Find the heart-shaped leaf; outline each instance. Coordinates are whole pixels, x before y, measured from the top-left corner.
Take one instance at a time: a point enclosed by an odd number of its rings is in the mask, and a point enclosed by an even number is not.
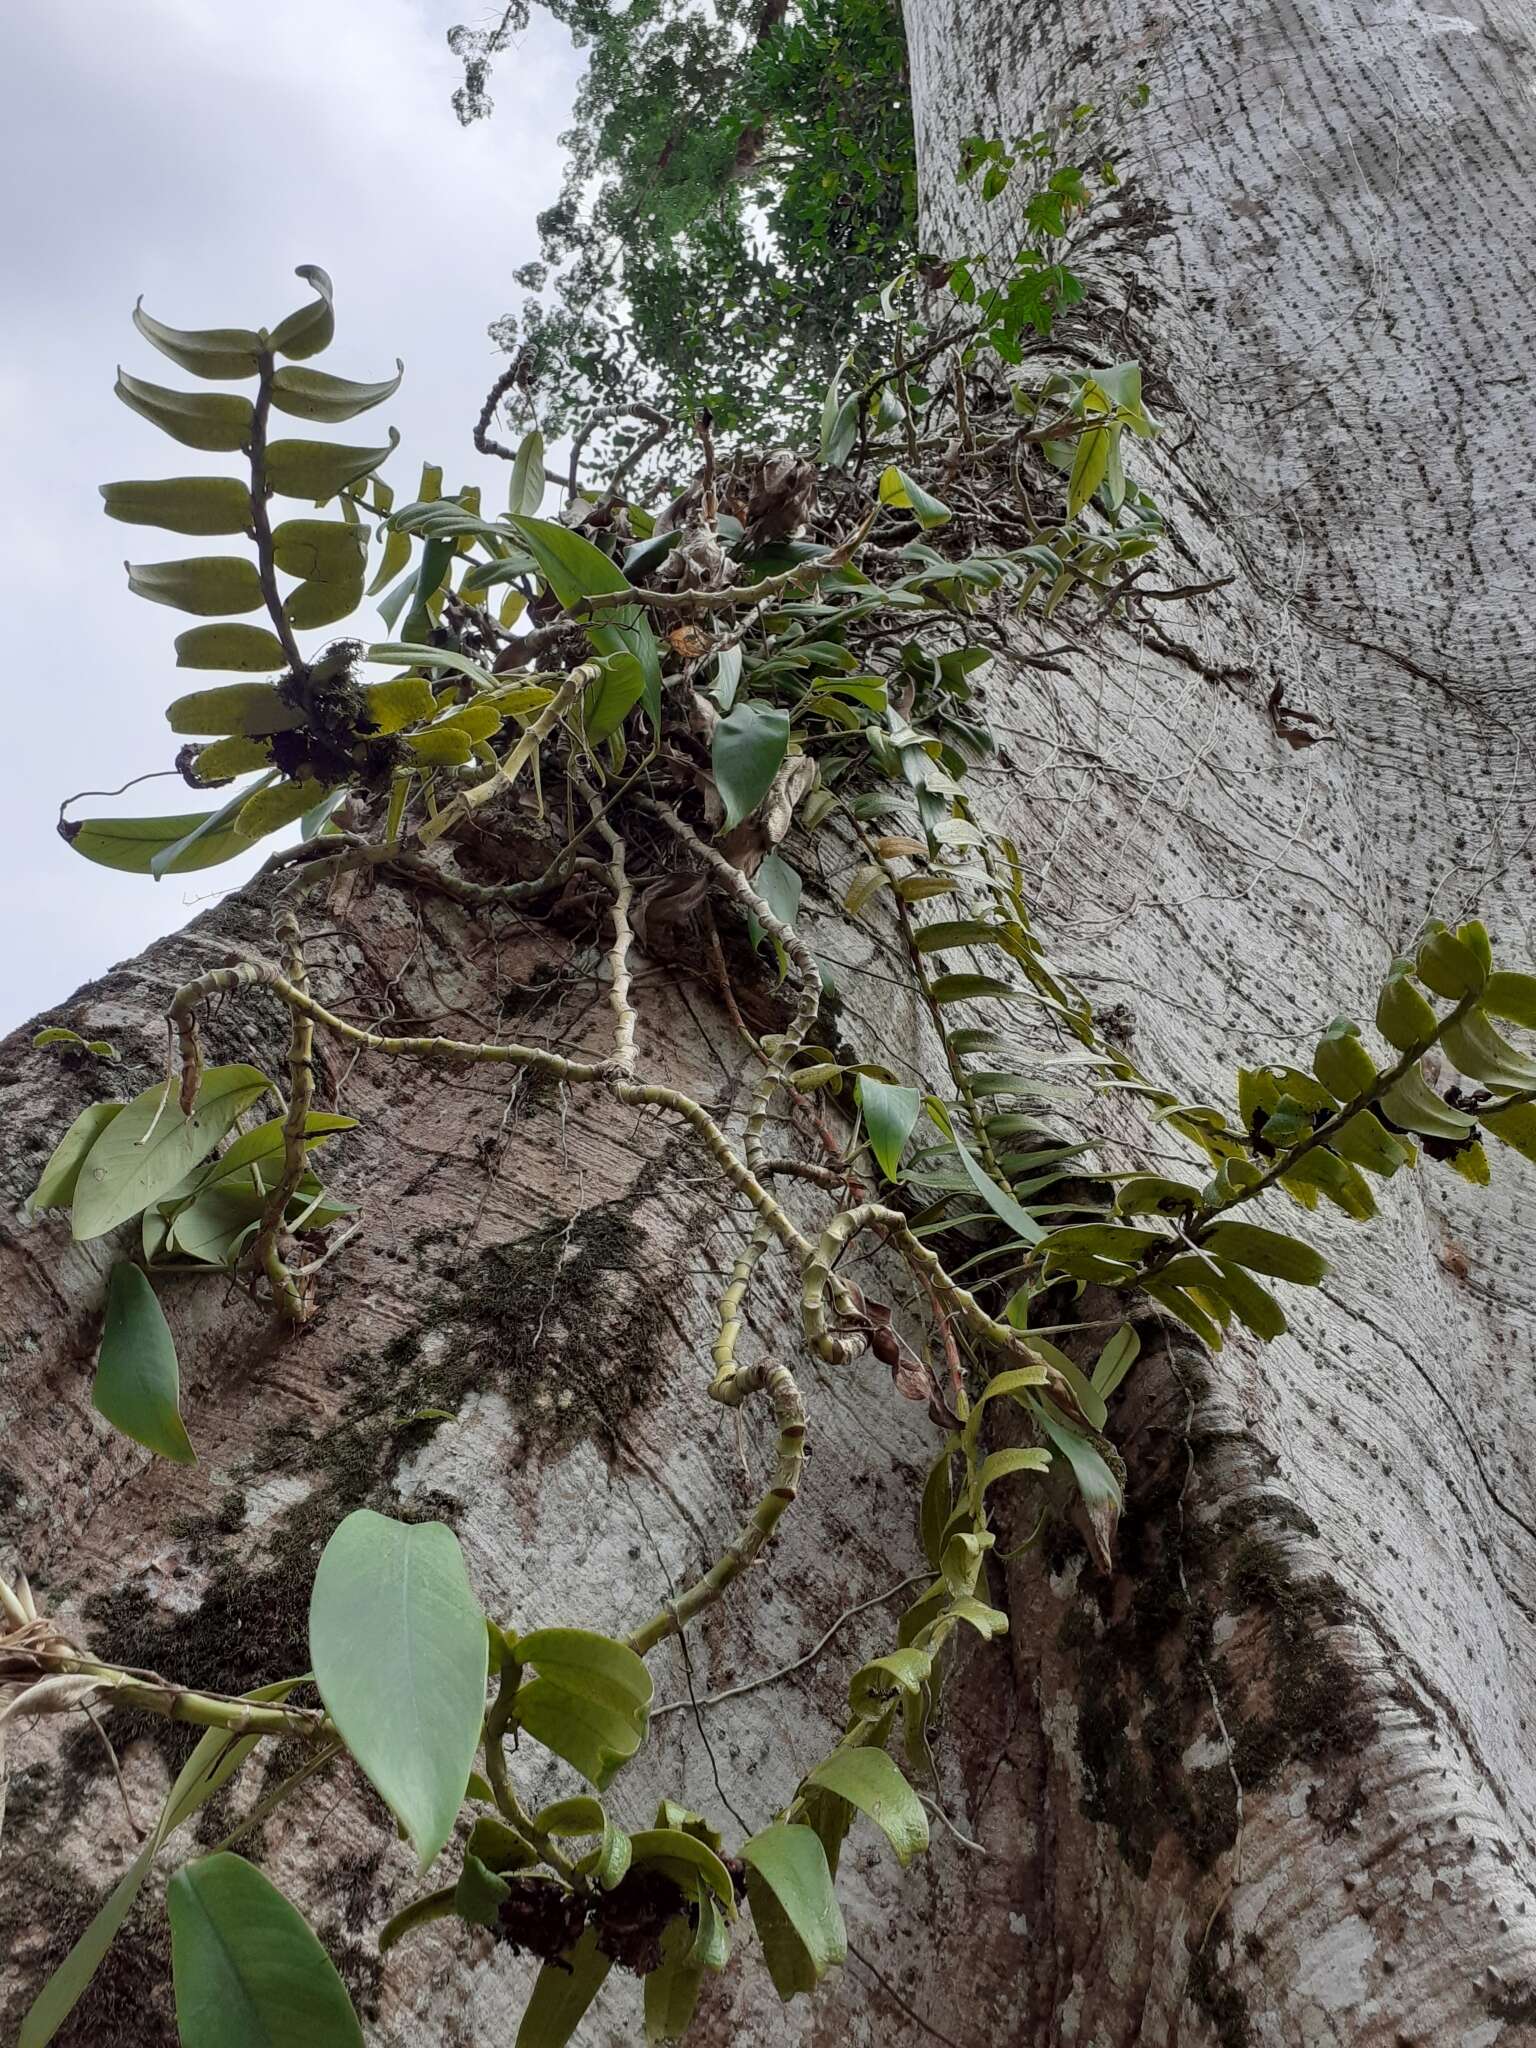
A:
[[[317,1572],[309,1613],[310,1658],[323,1702],[350,1752],[402,1825],[425,1869],[447,1841],[462,1801],[481,1733],[488,1659],[486,1623],[471,1588],[454,1532],[441,1523],[402,1524],[365,1509],[347,1516],[328,1541]]]

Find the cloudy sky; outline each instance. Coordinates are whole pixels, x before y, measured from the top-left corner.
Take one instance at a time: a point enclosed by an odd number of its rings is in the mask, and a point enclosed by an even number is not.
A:
[[[463,131],[449,106],[459,70],[443,39],[453,22],[494,18],[495,0],[58,0],[45,4],[0,6],[0,63],[12,84],[0,144],[0,272],[7,281],[0,345],[0,585],[5,623],[7,723],[0,814],[0,1028],[3,1032],[176,925],[244,870],[232,866],[157,883],[100,869],[72,853],[54,830],[60,798],[170,765],[175,749],[162,709],[199,678],[175,668],[171,641],[191,620],[128,594],[121,562],[230,548],[112,522],[101,513],[98,482],[228,467],[171,442],[112,396],[116,364],[167,385],[191,383],[131,328],[134,299],[172,325],[271,325],[309,296],[292,268],[317,261],[333,274],[338,338],[319,366],[370,379],[407,365],[395,399],[336,437],[370,441],[395,424],[403,441],[388,476],[409,498],[423,458],[444,462],[448,487],[483,479],[489,503],[505,486],[470,445],[470,427],[499,365],[485,326],[516,301],[509,274],[537,253],[533,217],[553,198],[579,65],[562,32],[541,16],[496,69],[494,119]],[[166,780],[74,812],[151,814],[200,808],[190,790]]]

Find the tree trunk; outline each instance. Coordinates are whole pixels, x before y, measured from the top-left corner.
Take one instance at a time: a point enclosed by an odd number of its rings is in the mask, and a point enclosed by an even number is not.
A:
[[[965,136],[1027,133],[1044,114],[1150,85],[1132,146],[1141,182],[1103,256],[1143,359],[1177,394],[1156,495],[1172,505],[1178,584],[1230,571],[1237,580],[1032,705],[1019,835],[1041,851],[1041,915],[1063,960],[1094,995],[1131,1004],[1142,1062],[1224,1102],[1233,1063],[1295,1058],[1335,1011],[1369,1015],[1371,986],[1426,915],[1478,914],[1530,955],[1529,593],[1536,541],[1519,408],[1530,319],[1529,14],[1498,4],[1440,15],[1419,6],[1102,6],[1083,13],[978,0],[907,0],[928,244],[998,248],[1008,228],[945,173]],[[1133,1477],[1122,1574],[1111,1589],[1017,1572],[1011,1586],[1015,1651],[1035,1643],[1032,1792],[1040,1855],[1023,1903],[1037,2040],[1492,2045],[1536,2038],[1529,1693],[1536,1640],[1536,1505],[1531,1497],[1531,1294],[1520,1269],[1530,1186],[1507,1169],[1476,1199],[1445,1171],[1403,1187],[1369,1231],[1330,1230],[1336,1277],[1264,1354],[1139,1370],[1119,1423]],[[1293,752],[1286,707],[1322,718],[1338,737]]]
[[[1139,62],[1153,92],[1135,138],[1141,181],[1092,251],[1099,346],[1145,363],[1169,429],[1144,466],[1170,521],[1164,586],[1236,579],[1146,629],[1112,625],[1042,669],[1029,660],[1061,636],[993,618],[988,714],[1007,752],[985,800],[1032,870],[1045,937],[1155,1072],[1199,1099],[1228,1101],[1237,1064],[1300,1055],[1335,1011],[1369,1015],[1375,983],[1430,904],[1517,927],[1528,828],[1515,647],[1533,540],[1522,514],[1520,238],[1536,181],[1515,144],[1529,42],[1513,19],[1300,10],[1239,25],[1211,4],[1143,20],[1114,0],[1087,22],[982,0],[908,0],[929,245],[952,250],[1007,240],[1009,195],[988,211],[952,175],[963,136],[1028,131],[1038,110],[1104,97]],[[1475,1201],[1449,1174],[1402,1176],[1369,1229],[1308,1219],[1336,1275],[1263,1353],[1236,1337],[1216,1360],[1154,1316],[1111,1423],[1130,1470],[1115,1572],[1101,1575],[1066,1525],[993,1578],[1011,1636],[965,1654],[946,1697],[934,1844],[905,1876],[857,1833],[843,1865],[851,1963],[808,2003],[778,2007],[751,1947],[706,1995],[703,2041],[1133,2044],[1502,2046],[1536,2038],[1528,1683],[1536,1603],[1536,1511],[1525,1444],[1532,1307],[1517,1257],[1530,1198],[1509,1170]],[[773,1459],[771,1426],[749,1409],[743,1446],[704,1395],[717,1301],[752,1220],[681,1125],[501,1073],[355,1059],[321,1038],[321,1100],[360,1117],[337,1174],[367,1227],[317,1278],[318,1316],[296,1336],[208,1281],[169,1294],[198,1466],[172,1469],[106,1431],[88,1396],[108,1247],[11,1220],[67,1120],[92,1097],[143,1088],[164,1070],[164,1009],[177,986],[234,953],[270,958],[277,876],[253,885],[49,1016],[119,1047],[120,1066],[5,1041],[1,1514],[48,1607],[117,1661],[231,1691],[305,1669],[308,1586],[329,1529],[359,1504],[451,1520],[487,1611],[521,1628],[560,1619],[624,1633],[719,1554]],[[654,1666],[666,1714],[614,1798],[634,1826],[662,1794],[757,1828],[837,1731],[848,1672],[891,1645],[934,1428],[870,1357],[836,1369],[805,1362],[792,1270],[763,1265],[743,1347],[796,1364],[811,1417],[808,1474],[764,1566]],[[313,986],[351,1018],[603,1057],[611,1039],[593,922],[468,913],[433,893],[351,877],[305,911]],[[531,1971],[487,1936],[440,1924],[378,1965],[372,1933],[411,1894],[412,1867],[359,1778],[341,1777],[265,1836],[264,1866],[304,1904],[388,2048],[509,2040]],[[48,1725],[12,1740],[1,1969],[16,2015],[135,1851],[115,1783],[89,1726],[52,1743]],[[704,952],[659,942],[637,978],[642,1069],[730,1116],[755,1075]],[[823,838],[802,849],[808,934],[844,993],[843,1039],[903,1067],[928,1040],[920,1007],[839,911],[846,860]],[[139,1912],[61,2042],[173,2043],[161,1917]],[[283,1071],[285,1016],[260,994],[231,999],[206,1029],[209,1055]],[[146,1818],[182,1750],[173,1730],[114,1718],[129,1799]],[[636,1997],[615,1977],[580,2038],[614,2044],[639,2038]],[[727,932],[731,974],[757,1030],[778,1014],[769,978]],[[793,1665],[773,1686],[693,1711],[688,1702]],[[1337,736],[1294,750],[1282,733],[1305,710]],[[1113,1147],[1132,1126],[1101,1106],[1091,1132]]]

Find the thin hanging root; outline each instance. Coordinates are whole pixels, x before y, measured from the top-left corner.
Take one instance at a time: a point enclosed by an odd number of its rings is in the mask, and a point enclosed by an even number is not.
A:
[[[772,1402],[779,1422],[778,1463],[773,1480],[751,1516],[709,1571],[627,1638],[629,1647],[642,1656],[670,1636],[679,1635],[702,1611],[722,1598],[728,1586],[750,1568],[775,1530],[783,1514],[796,1498],[804,1461],[805,1420],[803,1403],[793,1377],[786,1366],[764,1362],[734,1373],[724,1389],[718,1381],[711,1389],[712,1396],[735,1408],[753,1392],[765,1392]]]
[[[289,1106],[283,1129],[284,1153],[283,1170],[266,1203],[252,1253],[253,1262],[264,1271],[281,1313],[290,1321],[302,1324],[307,1314],[303,1291],[284,1261],[281,1246],[283,1219],[307,1167],[306,1131],[308,1115],[313,1098],[313,1020],[301,1010],[292,1007],[289,1061]],[[277,935],[285,946],[290,980],[297,989],[307,993],[307,975],[299,926],[292,910],[283,910],[277,921]]]

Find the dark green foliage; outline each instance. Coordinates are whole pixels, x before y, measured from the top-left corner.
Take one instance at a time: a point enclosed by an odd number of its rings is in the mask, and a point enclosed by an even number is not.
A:
[[[779,439],[804,420],[839,359],[871,331],[871,297],[910,256],[915,228],[915,163],[900,0],[713,0],[702,8],[677,0],[543,0],[588,52],[560,201],[539,218],[544,260],[517,276],[529,297],[492,331],[509,353],[527,344],[545,432],[563,432],[592,407],[643,398],[684,415],[707,403],[722,431]],[[456,28],[449,39],[466,64],[466,83],[455,101],[465,121],[489,113],[488,63],[530,12],[524,0],[490,33]]]

